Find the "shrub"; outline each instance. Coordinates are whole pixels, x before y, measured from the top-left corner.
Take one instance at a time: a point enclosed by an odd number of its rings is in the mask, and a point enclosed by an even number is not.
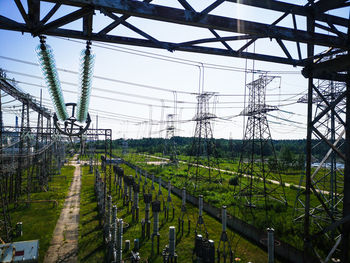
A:
[[[235,186],[239,185],[238,184],[238,176],[233,176],[235,177],[231,177],[229,180],[229,184]]]

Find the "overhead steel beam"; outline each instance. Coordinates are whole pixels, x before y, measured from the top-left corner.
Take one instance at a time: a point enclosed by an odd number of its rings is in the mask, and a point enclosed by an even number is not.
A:
[[[124,21],[131,17],[128,15],[123,15],[120,19],[119,21],[115,21],[110,24],[104,28],[99,32],[99,34],[104,35],[106,34],[121,24],[121,21]],[[150,3],[153,0],[144,0],[144,2]]]
[[[30,21],[28,16],[24,9],[24,8],[20,0],[15,0],[15,2],[19,11],[20,11],[20,13],[23,19],[28,26],[30,25]]]
[[[302,71],[303,76],[307,78],[312,76],[312,77],[320,79],[326,79],[344,82],[347,80],[347,74],[345,73],[338,73],[341,72],[346,72],[350,67],[350,55],[340,55],[336,57],[336,58],[328,60],[315,64],[309,65],[311,66],[306,66]]]
[[[303,16],[307,16],[311,11],[316,20],[324,22],[328,22],[346,27],[348,26],[348,20],[343,18],[331,15],[314,12],[313,8],[305,8],[304,6],[292,4],[274,0],[225,0],[229,2],[246,5],[260,8],[282,12],[290,11],[294,14]],[[61,3],[64,4],[81,7],[91,3],[91,0],[60,0]],[[112,1],[101,0],[96,2],[103,2],[107,4]],[[57,2],[57,0],[42,0],[48,2]],[[126,0],[121,2],[127,2]]]
[[[271,0],[263,0],[265,1],[257,0],[225,0],[229,2],[246,5],[271,10],[282,12],[290,11],[293,14],[302,16],[306,16],[311,13],[313,13],[314,19],[320,21],[324,22],[328,22],[346,27],[348,26],[348,20],[344,18],[339,17],[327,14],[316,12],[314,8],[305,8],[304,6],[287,3],[281,1]],[[333,2],[333,0],[325,0],[329,2]]]
[[[98,10],[105,9],[111,12],[115,12],[128,15],[160,21],[211,29],[215,29],[229,32],[249,34],[260,37],[277,38],[287,40],[313,44],[323,46],[329,46],[343,48],[347,48],[348,42],[337,37],[318,33],[311,34],[307,31],[297,30],[289,28],[242,20],[227,17],[212,15],[202,15],[198,21],[199,13],[187,10],[174,8],[136,1],[129,1],[117,0],[113,1],[91,0],[62,0],[62,3],[78,6],[91,7]]]
[[[24,104],[28,103],[28,107],[29,107],[35,111],[42,114],[45,118],[51,118],[51,112],[45,108],[40,106],[36,102],[32,100],[32,97],[26,94],[25,94],[17,89],[5,80],[4,79],[0,79],[0,89],[14,98],[18,100]]]
[[[346,131],[345,138],[346,138],[345,143],[345,148],[344,153],[347,157],[345,161],[344,176],[344,188],[343,211],[343,218],[350,216],[350,68],[347,69],[346,92],[346,115],[345,124],[346,122],[345,131]],[[350,222],[348,221],[343,225],[342,234],[342,259],[341,257],[342,262],[350,262],[350,254],[349,250],[350,244]],[[347,34],[349,40],[350,37],[350,22],[348,26],[348,30]],[[350,46],[347,51],[347,54],[350,55]]]
[[[207,54],[252,59],[276,63],[286,64],[296,66],[305,66],[305,61],[291,60],[287,58],[267,55],[255,53],[231,51],[225,49],[197,46],[185,46],[179,45],[169,42],[159,41],[159,44],[154,43],[153,41],[128,37],[105,35],[101,35],[97,33],[92,33],[90,37],[83,34],[83,32],[74,30],[64,29],[57,28],[45,31],[45,35],[57,36],[103,42],[123,44],[137,46],[154,48],[167,47],[168,50],[189,52]],[[15,21],[0,16],[0,26],[4,29],[30,33],[30,31],[24,24],[15,22]],[[2,20],[8,22],[8,24],[1,24]]]
[[[84,7],[67,15],[57,19],[41,27],[34,29],[35,34],[43,34],[48,30],[60,27],[60,26],[65,25],[69,23],[79,19],[87,15],[89,15],[93,13],[93,9],[88,7]]]
[[[59,8],[60,8],[61,4],[57,3],[46,15],[40,22],[41,24],[45,24],[56,12]]]
[[[28,16],[31,22],[31,27],[34,27],[39,24],[40,16],[40,0],[27,0],[28,8]]]
[[[323,13],[333,9],[337,9],[338,8],[343,7],[344,3],[345,4],[350,2],[347,0],[319,0],[318,2],[313,5],[314,10],[320,13]]]

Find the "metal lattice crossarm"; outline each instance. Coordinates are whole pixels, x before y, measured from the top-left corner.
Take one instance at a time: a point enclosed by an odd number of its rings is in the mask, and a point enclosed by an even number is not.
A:
[[[153,4],[151,0],[139,1],[130,1],[121,0],[109,1],[87,0],[64,0],[60,1],[48,0],[43,1],[37,0],[29,0],[28,15],[25,11],[20,1],[15,1],[25,23],[10,19],[4,14],[0,14],[0,28],[4,29],[30,33],[34,36],[43,35],[49,35],[147,47],[166,49],[172,51],[183,51],[245,58],[301,66],[306,66],[310,61],[311,57],[305,56],[304,47],[301,43],[311,44],[320,46],[337,48],[344,51],[348,46],[348,40],[343,28],[348,26],[348,19],[325,13],[326,11],[350,5],[348,0],[326,1],[319,1],[314,4],[308,4],[304,6],[272,0],[263,1],[255,0],[244,0],[240,1],[234,0],[217,0],[210,4],[201,11],[197,11],[185,0],[177,1],[182,5],[183,9],[168,6],[164,3],[160,5]],[[194,27],[208,29],[214,37],[211,38],[191,39],[187,41],[175,41],[171,42],[159,39],[147,32],[127,21],[131,17],[136,17],[141,19],[165,22],[182,25],[190,30]],[[262,13],[266,10],[272,10],[280,13],[280,17],[270,24],[243,20],[222,15],[213,15],[212,12],[227,3],[251,6],[260,9]],[[277,44],[282,52],[279,56],[274,52],[270,54],[263,52],[251,53],[246,49],[258,39],[269,39]],[[311,17],[315,19],[315,27],[324,30],[319,32],[311,32],[298,25],[296,17]],[[115,35],[111,31],[120,25],[123,25],[136,33],[140,38]],[[93,31],[93,21],[102,15],[114,20],[99,31]],[[76,10],[51,21],[54,14],[65,5],[72,7]],[[47,13],[40,16],[40,2],[51,2],[56,4]],[[79,20],[83,21],[81,29],[66,29],[62,27],[68,24]],[[287,17],[293,21],[290,26],[279,26],[278,24]],[[240,47],[233,48],[232,43],[241,40],[250,40]],[[217,30],[229,32],[233,35],[221,37]],[[296,46],[286,45],[285,41],[295,42]],[[212,47],[211,43],[218,43],[224,47]],[[319,74],[320,79],[330,77]],[[321,55],[311,56],[316,58]],[[336,80],[336,76],[331,77]]]
[[[35,111],[42,114],[46,118],[50,118],[51,116],[51,112],[47,109],[43,107],[41,107],[35,99],[29,95],[24,93],[9,83],[9,81],[0,78],[0,89],[19,101],[23,103],[28,103],[29,107]]]
[[[301,199],[303,203],[304,251],[306,260],[308,255],[316,253],[322,263],[334,256],[341,258],[341,262],[350,262],[350,169],[350,126],[350,91],[350,66],[349,51],[350,27],[349,18],[340,16],[336,9],[350,6],[350,0],[304,0],[304,6],[281,0],[220,0],[208,1],[207,5],[201,1],[202,9],[198,10],[191,6],[190,0],[177,0],[178,8],[171,7],[168,1],[157,1],[161,4],[153,4],[151,0],[27,0],[28,10],[23,7],[24,0],[16,0],[15,3],[21,16],[17,21],[9,17],[12,12],[0,12],[0,29],[31,33],[34,36],[45,35],[163,49],[171,51],[181,51],[251,59],[304,67],[302,73],[308,80],[308,97],[301,99],[308,104],[307,117],[305,190]],[[336,169],[329,175],[322,177],[322,173],[314,174],[311,166],[314,149],[313,138],[326,145],[331,150],[328,157],[337,156],[344,162],[344,168],[341,174]],[[250,121],[246,127],[247,149],[254,147],[255,128],[259,127],[262,134],[259,147],[266,147],[271,140],[266,116],[259,120],[259,115],[265,115],[271,108],[263,103],[254,102],[258,110],[247,109]],[[226,13],[228,5],[235,4],[253,7],[260,12],[254,21],[260,19],[264,22],[242,20]],[[320,180],[325,178],[340,179],[343,190],[342,206],[333,205],[340,200],[337,192],[327,196],[320,184]],[[212,36],[192,39],[176,39],[176,35],[169,37],[170,30],[166,30],[168,24],[180,25],[183,30],[181,37],[197,35],[191,33],[198,28],[208,30]],[[328,91],[318,87],[313,78],[344,82],[346,88],[343,92],[327,94]],[[329,235],[329,231],[340,234],[334,241],[328,255],[319,254],[318,242],[322,238],[316,237],[318,233]],[[268,190],[249,187],[243,190],[255,198],[254,192],[264,193],[262,198],[279,196],[283,201],[284,191],[279,192],[278,185],[272,185]],[[248,48],[253,44],[262,42],[266,44],[269,39],[275,48],[260,49],[249,53]],[[132,37],[117,34],[115,30],[120,24],[134,32]],[[158,31],[149,33],[150,28],[156,28],[160,21],[164,27],[165,37]],[[255,162],[251,160],[242,170],[254,172]],[[47,12],[41,7],[44,2],[54,3]],[[205,115],[197,115],[197,119],[207,123],[211,120]],[[156,25],[143,30],[142,25],[151,20]],[[314,228],[317,220],[323,223],[318,225],[323,229],[316,233]],[[270,10],[277,15],[272,23],[266,19],[272,17]],[[328,124],[330,120],[335,129],[330,134]],[[263,178],[270,178],[263,168]],[[78,26],[66,28],[71,22]],[[108,19],[99,19],[99,16],[108,16]],[[135,20],[140,21],[139,26],[135,26]],[[336,206],[338,211],[329,213]],[[226,32],[223,38],[220,31]]]

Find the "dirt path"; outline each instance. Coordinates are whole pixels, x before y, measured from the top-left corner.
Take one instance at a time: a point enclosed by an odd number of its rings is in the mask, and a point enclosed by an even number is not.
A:
[[[64,205],[54,231],[50,246],[46,254],[44,259],[44,263],[72,262],[70,263],[78,262],[77,253],[78,255],[78,233],[79,221],[80,199],[80,189],[81,185],[80,170],[80,165],[74,162],[75,170],[73,180],[69,190],[68,196],[66,197]]]

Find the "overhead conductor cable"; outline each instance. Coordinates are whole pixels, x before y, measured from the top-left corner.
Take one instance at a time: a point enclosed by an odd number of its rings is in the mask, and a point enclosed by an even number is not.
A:
[[[89,102],[91,90],[92,82],[93,71],[94,61],[95,56],[91,52],[91,42],[87,41],[86,49],[81,52],[80,65],[80,87],[78,92],[77,115],[77,119],[80,123],[86,121],[88,112]]]
[[[59,119],[64,121],[64,120],[68,119],[68,115],[61,88],[59,79],[52,50],[50,46],[45,43],[45,38],[40,36],[40,43],[36,49],[40,67],[44,76],[44,77],[54,108]]]

